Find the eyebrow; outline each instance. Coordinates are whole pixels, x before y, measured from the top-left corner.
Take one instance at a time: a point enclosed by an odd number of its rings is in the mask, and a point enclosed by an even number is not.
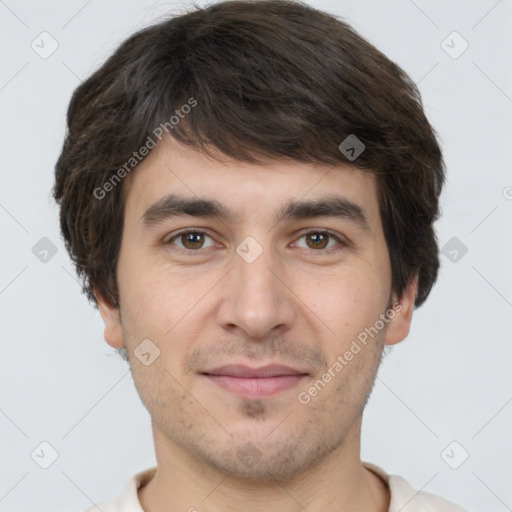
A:
[[[329,195],[315,200],[291,200],[286,203],[278,210],[274,219],[275,224],[287,220],[300,220],[321,217],[327,217],[346,220],[352,223],[364,231],[371,232],[371,226],[368,215],[361,206],[343,197],[335,195]],[[239,215],[232,211],[222,203],[214,199],[206,198],[191,198],[170,194],[165,196],[145,210],[141,218],[142,226],[146,228],[151,228],[169,219],[187,215],[195,217],[214,218],[229,222],[235,222],[239,221]]]

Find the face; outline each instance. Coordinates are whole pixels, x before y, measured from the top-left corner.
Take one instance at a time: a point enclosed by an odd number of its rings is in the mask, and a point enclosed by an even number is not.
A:
[[[362,411],[373,384],[384,344],[400,342],[408,333],[415,291],[413,287],[401,298],[392,297],[390,261],[379,214],[375,176],[349,166],[331,167],[276,160],[263,165],[213,160],[169,140],[152,151],[125,183],[125,218],[117,272],[120,300],[119,311],[100,299],[100,309],[106,325],[105,338],[112,346],[127,349],[136,387],[152,418],[155,438],[167,451],[185,453],[195,461],[221,472],[257,480],[286,479],[300,474],[343,446],[357,449]]]

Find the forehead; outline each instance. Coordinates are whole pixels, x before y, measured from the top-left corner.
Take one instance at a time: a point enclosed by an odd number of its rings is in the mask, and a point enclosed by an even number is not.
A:
[[[350,165],[337,166],[306,163],[282,159],[268,161],[262,164],[248,163],[220,157],[213,159],[202,153],[184,146],[169,138],[159,144],[132,173],[124,184],[125,206],[125,216],[143,222],[146,212],[171,194],[189,200],[214,200],[224,219],[234,223],[242,222],[253,217],[275,221],[285,213],[289,214],[299,203],[303,206],[307,202],[329,198],[340,198],[346,202],[349,208],[353,205],[363,213],[371,232],[380,222],[376,176]]]

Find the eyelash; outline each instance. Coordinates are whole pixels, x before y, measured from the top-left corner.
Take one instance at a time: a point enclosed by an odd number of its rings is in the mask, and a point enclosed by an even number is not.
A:
[[[328,249],[312,249],[310,251],[327,254],[334,254],[348,247],[349,243],[343,240],[332,231],[323,229],[325,230],[310,230],[306,232],[303,232],[297,240],[299,240],[304,237],[311,234],[322,234],[327,235],[331,238],[335,239],[340,247]],[[164,241],[164,245],[172,245],[172,242],[183,235],[192,233],[205,235],[213,239],[213,237],[206,232],[199,229],[192,229],[188,228],[175,234],[169,239]],[[175,246],[176,249],[190,256],[194,256],[194,253],[200,253],[202,249],[185,249]]]

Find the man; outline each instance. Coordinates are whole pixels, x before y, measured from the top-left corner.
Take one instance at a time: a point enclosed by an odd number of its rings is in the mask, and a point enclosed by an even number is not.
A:
[[[437,277],[439,262],[434,228],[445,170],[435,133],[424,115],[418,90],[404,72],[339,19],[297,2],[275,1],[223,2],[164,21],[130,37],[74,94],[68,110],[68,134],[56,168],[55,199],[60,203],[62,232],[89,299],[97,304],[105,324],[105,340],[127,357],[139,395],[151,415],[157,465],[134,476],[120,496],[88,509],[106,512],[215,511],[462,511],[459,507],[429,493],[415,491],[406,481],[360,459],[361,416],[372,388],[385,345],[397,344],[407,336],[414,308],[424,303]]]

